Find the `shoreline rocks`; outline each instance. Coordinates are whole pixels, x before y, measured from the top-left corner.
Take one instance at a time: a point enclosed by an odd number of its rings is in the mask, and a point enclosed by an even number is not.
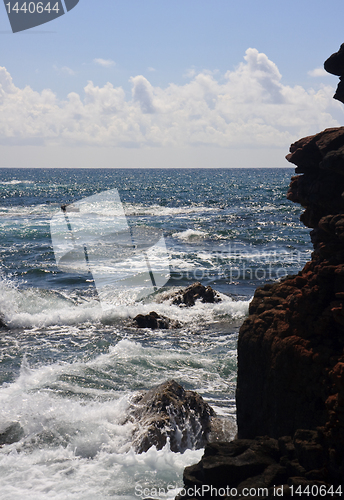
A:
[[[172,320],[164,316],[160,315],[154,311],[153,311],[148,314],[144,315],[145,314],[139,314],[133,318],[136,328],[149,328],[153,330],[158,329],[163,329],[180,328],[181,324],[178,321]]]
[[[211,418],[215,416],[215,412],[203,399],[200,395],[193,391],[186,390],[179,384],[172,379],[161,384],[157,387],[138,396],[133,400],[131,413],[134,423],[138,423],[137,429],[134,433],[133,445],[138,454],[144,452],[154,445],[159,450],[164,447],[169,438],[171,451],[182,452],[189,448],[200,449],[207,443],[211,428]]]

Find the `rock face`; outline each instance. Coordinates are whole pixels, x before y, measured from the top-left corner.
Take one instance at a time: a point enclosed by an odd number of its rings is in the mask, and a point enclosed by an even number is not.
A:
[[[186,468],[184,472],[184,489],[192,494],[176,497],[180,500],[184,498],[202,498],[206,500],[213,498],[254,498],[274,499],[278,496],[289,497],[296,496],[303,498],[308,497],[294,494],[299,486],[304,491],[307,486],[312,491],[320,495],[314,494],[309,497],[340,498],[338,485],[333,485],[333,495],[320,494],[331,490],[332,484],[327,482],[327,471],[323,467],[323,450],[319,442],[319,437],[316,431],[300,430],[292,437],[282,437],[277,440],[269,437],[259,437],[252,440],[248,439],[238,439],[228,443],[211,443],[206,446],[204,455],[200,463]],[[252,494],[248,496],[248,491],[252,488]],[[207,489],[213,486],[213,491]]]
[[[171,450],[175,452],[183,452],[189,448],[202,448],[206,444],[211,428],[211,417],[215,416],[213,409],[204,401],[200,395],[193,391],[186,390],[174,380],[170,380],[137,397],[133,402],[132,416],[139,424],[134,436],[133,445],[138,453],[146,452],[151,446],[155,445],[157,449],[163,449],[169,437]]]
[[[223,491],[223,498],[239,498],[244,488],[266,488],[263,493],[252,495],[248,498],[276,498],[274,487],[280,487],[281,496],[292,496],[292,489],[311,487],[324,487],[329,494],[310,495],[327,498],[339,498],[343,494],[344,476],[344,127],[325,130],[317,135],[301,139],[291,146],[287,159],[296,165],[297,176],[292,178],[287,197],[305,208],[300,220],[309,228],[314,249],[311,261],[295,276],[289,276],[279,283],[265,285],[257,289],[249,309],[249,315],[240,329],[238,343],[237,409],[238,439],[229,443],[207,444],[202,462],[185,470],[184,481],[192,493],[182,498],[214,498],[215,494],[193,494],[191,489],[211,485],[216,488],[231,486],[237,488],[238,497]]]
[[[324,66],[325,70],[330,73],[336,75],[340,77],[340,83],[339,83],[335,94],[333,97],[339,101],[344,102],[344,84],[343,80],[344,72],[344,44],[342,44],[338,52],[333,54],[325,61]]]
[[[302,139],[291,146],[287,159],[297,165],[296,172],[303,175],[293,177],[287,197],[305,207],[301,219],[304,224],[312,229],[311,238],[314,248],[312,259],[297,276],[292,276],[279,283],[258,288],[249,309],[249,316],[242,326],[239,334],[238,353],[237,415],[239,437],[253,438],[258,435],[268,435],[275,438],[285,435],[292,435],[299,429],[319,429],[326,456],[326,465],[335,478],[344,478],[344,197],[344,126],[336,129],[328,129],[314,136]]]

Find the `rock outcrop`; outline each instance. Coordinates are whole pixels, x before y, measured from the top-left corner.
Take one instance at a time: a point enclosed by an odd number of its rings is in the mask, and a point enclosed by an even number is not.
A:
[[[296,172],[302,175],[292,178],[287,197],[306,208],[300,218],[304,224],[312,229],[311,238],[314,248],[312,259],[297,276],[291,276],[279,283],[258,288],[250,305],[249,316],[240,329],[238,348],[237,416],[239,437],[253,438],[258,435],[267,435],[276,438],[286,435],[292,436],[298,429],[318,429],[326,458],[323,465],[332,473],[334,481],[344,478],[344,197],[344,126],[336,129],[328,129],[314,136],[302,139],[291,146],[287,159],[297,165]]]
[[[184,289],[179,290],[172,295],[173,300],[172,303],[176,305],[188,307],[194,306],[197,300],[201,300],[201,302],[206,303],[216,303],[221,301],[219,294],[209,286],[206,287],[199,282],[196,282]]]
[[[333,54],[325,61],[324,66],[325,70],[330,73],[340,77],[340,83],[339,83],[335,94],[333,97],[338,100],[344,103],[344,84],[343,80],[344,74],[344,44],[342,44],[337,52]]]
[[[327,472],[323,465],[323,450],[317,431],[300,430],[295,433],[294,437],[282,437],[277,440],[269,437],[260,437],[253,439],[238,439],[228,443],[211,443],[206,446],[204,455],[201,461],[197,464],[186,468],[184,472],[184,489],[188,494],[179,496],[177,500],[196,498],[207,500],[214,498],[238,499],[243,497],[254,498],[272,499],[278,496],[290,498],[294,496],[301,498],[306,498],[307,494],[303,495],[297,494],[309,490],[309,497],[340,498],[340,486],[327,482]]]
[[[134,325],[139,328],[149,328],[153,330],[157,329],[161,329],[180,328],[181,324],[178,321],[172,320],[164,316],[160,315],[154,311],[153,311],[148,314],[144,315],[145,314],[139,314],[133,318]]]
[[[295,276],[289,276],[280,282],[258,288],[250,305],[248,317],[240,329],[238,343],[237,416],[239,439],[229,443],[207,444],[202,462],[185,470],[184,480],[186,486],[193,488],[208,485],[218,488],[230,485],[238,489],[238,499],[244,487],[267,488],[265,497],[261,493],[248,498],[276,498],[273,487],[282,487],[283,496],[289,496],[300,484],[302,488],[324,488],[325,494],[312,495],[327,498],[340,498],[344,482],[344,126],[326,130],[314,136],[304,138],[292,145],[287,159],[296,165],[297,176],[292,178],[287,197],[305,208],[300,220],[309,228],[314,249],[311,261]],[[214,498],[214,494],[202,495],[183,496],[183,498]],[[224,499],[234,497],[224,492]]]
[[[198,393],[185,389],[172,379],[155,388],[136,397],[132,403],[131,417],[137,425],[137,429],[134,434],[133,445],[138,453],[146,452],[153,444],[158,449],[162,449],[166,444],[169,438],[171,451],[182,452],[189,448],[199,449],[206,445],[211,429],[211,418],[215,416],[215,412],[203,399]]]

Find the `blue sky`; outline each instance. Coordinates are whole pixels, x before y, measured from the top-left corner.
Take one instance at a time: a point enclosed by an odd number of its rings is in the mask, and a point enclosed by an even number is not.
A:
[[[331,99],[338,81],[337,77],[322,74],[323,61],[344,42],[343,1],[290,1],[173,0],[125,0],[80,0],[78,5],[67,14],[51,22],[28,31],[12,34],[5,8],[0,9],[0,92],[0,166],[89,167],[186,167],[287,166],[284,157],[291,142],[301,137],[344,122],[344,105]]]

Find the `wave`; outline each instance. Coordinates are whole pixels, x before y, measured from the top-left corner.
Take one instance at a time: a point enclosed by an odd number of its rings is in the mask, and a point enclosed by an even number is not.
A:
[[[71,373],[85,375],[85,371],[95,366],[106,368],[112,355],[112,365],[116,365],[116,358],[113,353],[101,356],[92,362],[67,365],[53,365],[32,369],[24,358],[18,379],[13,383],[0,387],[0,432],[11,422],[17,421],[24,431],[19,442],[0,448],[0,466],[1,470],[0,485],[2,500],[44,500],[48,497],[58,500],[71,499],[99,500],[105,497],[124,500],[137,498],[141,485],[150,488],[171,485],[168,498],[174,498],[182,484],[182,474],[185,467],[198,462],[204,450],[187,450],[183,453],[172,453],[168,444],[160,451],[153,447],[143,454],[136,454],[131,446],[133,423],[126,420],[131,399],[135,392],[121,393],[117,391],[109,391],[107,399],[82,397],[82,392],[78,393],[78,386],[64,381],[62,376]],[[129,349],[128,341],[124,341],[125,345],[118,347],[116,355],[123,349]]]
[[[195,213],[216,212],[220,210],[218,207],[194,206],[186,206],[172,207],[157,205],[158,204],[148,206],[141,204],[137,204],[123,203],[124,208],[126,215],[131,216],[141,216],[145,215],[152,216],[166,216],[181,215],[183,214],[187,215]]]
[[[200,241],[208,237],[209,235],[207,232],[199,230],[198,230],[189,229],[184,231],[180,232],[173,233],[171,237],[176,238],[184,242],[195,242]]]
[[[14,179],[10,181],[0,181],[0,185],[10,185],[27,184],[35,184],[35,182],[30,180],[18,180]]]
[[[249,300],[234,300],[228,296],[221,293],[221,302],[214,304],[206,304],[199,301],[192,308],[182,308],[172,304],[170,300],[164,300],[166,294],[162,293],[150,298],[149,302],[139,302],[128,306],[107,304],[103,311],[96,297],[79,297],[77,301],[66,293],[62,295],[61,293],[34,288],[20,289],[16,287],[7,280],[1,280],[0,285],[0,311],[6,324],[11,328],[29,327],[45,327],[53,325],[70,325],[89,322],[95,323],[100,322],[108,323],[126,320],[134,317],[138,314],[147,314],[153,310],[160,314],[168,317],[190,327],[200,322],[209,323],[226,318],[233,319],[243,318],[248,312]]]

